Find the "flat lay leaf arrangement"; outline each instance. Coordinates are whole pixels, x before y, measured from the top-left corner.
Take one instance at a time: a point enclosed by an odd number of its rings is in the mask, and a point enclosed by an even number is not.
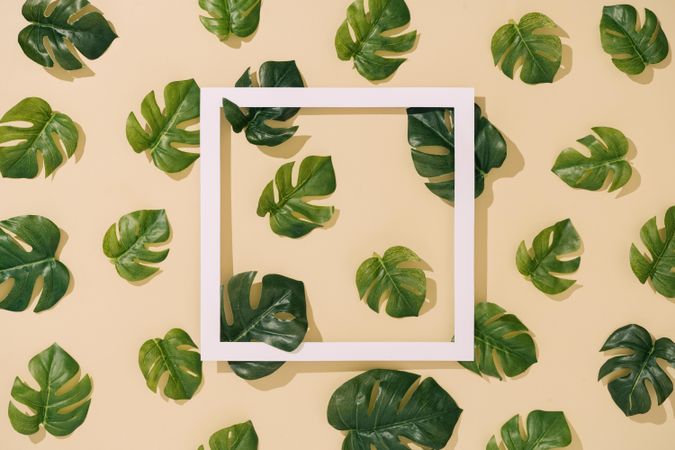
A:
[[[435,450],[446,447],[463,412],[451,395],[432,378],[395,370],[373,368],[347,381],[333,392],[327,407],[327,423],[345,433],[342,450],[409,449],[407,442]],[[301,345],[309,328],[305,283],[279,274],[264,275],[259,290],[254,284],[257,271],[235,274],[228,282],[221,299],[220,338],[222,342],[261,342],[290,353]],[[25,311],[36,295],[35,313],[49,310],[64,298],[71,282],[70,272],[58,257],[63,233],[51,220],[36,214],[0,220],[0,310]],[[68,436],[84,423],[91,403],[92,381],[73,357],[55,343],[29,360],[28,368],[37,388],[17,376],[11,389],[7,417],[18,434],[33,435],[43,430],[56,437]],[[86,0],[26,0],[21,11],[28,23],[17,39],[27,57],[47,68],[58,66],[67,71],[84,68],[81,56],[91,60],[101,57],[118,36],[103,14]],[[609,356],[598,372],[598,380],[604,381],[615,405],[628,417],[654,410],[649,388],[654,390],[658,406],[672,395],[673,383],[664,366],[675,367],[675,345],[669,336],[656,339],[642,326],[630,324],[613,331],[600,350]],[[43,167],[48,178],[84,143],[77,123],[37,96],[22,100],[0,117],[0,173],[3,178],[36,178]],[[368,81],[387,80],[407,60],[400,55],[414,50],[418,31],[403,31],[412,18],[405,0],[354,0],[333,40],[339,60],[352,61],[357,72]],[[126,137],[135,153],[145,153],[161,171],[174,174],[190,167],[200,156],[185,149],[199,145],[199,131],[192,128],[199,120],[199,86],[194,79],[170,82],[163,91],[163,109],[152,90],[141,102],[142,123],[133,111],[126,120]],[[316,197],[330,196],[337,188],[332,156],[310,156],[299,162],[297,181],[293,180],[294,161],[283,163],[259,196],[257,216],[269,218],[271,231],[283,237],[299,238],[330,223],[336,207],[314,203]],[[531,12],[499,28],[491,38],[492,63],[512,80],[517,73],[526,84],[553,83],[560,70],[564,52],[558,25],[543,13]],[[357,296],[376,312],[384,304],[389,317],[418,317],[426,298],[426,266],[413,250],[397,245],[365,260],[356,271]],[[495,303],[481,302],[475,305],[475,360],[460,364],[478,375],[502,379],[521,375],[539,360],[532,332],[514,315]],[[172,231],[164,209],[133,211],[111,225],[103,237],[103,251],[122,278],[135,283],[156,274],[170,250],[153,248],[167,245]],[[621,72],[634,76],[665,60],[670,50],[667,38],[655,13],[646,8],[643,23],[632,5],[604,6],[599,26],[601,46]],[[571,188],[597,191],[608,185],[609,192],[625,187],[634,171],[627,160],[629,140],[619,129],[595,126],[592,133],[577,141],[589,150],[587,154],[570,147],[560,153],[551,170]],[[449,203],[454,201],[454,129],[452,108],[409,108],[407,117],[412,166],[432,193]],[[139,349],[138,365],[148,388],[175,400],[190,400],[204,382],[199,350],[187,331],[174,327],[163,336],[146,340]],[[567,291],[576,281],[564,277],[580,268],[581,238],[568,218],[542,230],[534,239],[530,250],[523,240],[516,252],[516,269],[544,293],[554,295]],[[640,283],[649,282],[659,295],[675,298],[675,206],[669,207],[660,230],[655,216],[640,228],[641,244],[630,247],[630,266]],[[544,450],[568,447],[573,439],[564,412],[535,410],[529,413],[523,428],[521,415],[512,416],[488,442],[485,450]],[[223,111],[235,132],[244,132],[249,143],[273,148],[293,138],[300,126],[286,124],[298,114],[299,108],[241,108],[224,98]],[[194,0],[205,15],[198,17],[205,28],[222,41],[251,37],[259,28],[262,0]],[[486,175],[493,169],[501,167],[507,155],[506,139],[475,105],[475,196],[484,192]],[[294,60],[262,62],[257,74],[246,69],[235,87],[305,87],[305,82]],[[250,420],[218,430],[197,450],[257,450],[258,436]],[[245,380],[255,380],[275,373],[285,362],[230,361],[233,372]]]

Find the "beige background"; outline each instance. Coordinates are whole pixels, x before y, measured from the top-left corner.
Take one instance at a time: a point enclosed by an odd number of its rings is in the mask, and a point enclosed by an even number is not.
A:
[[[633,81],[615,69],[600,47],[598,31],[602,1],[409,1],[413,25],[421,34],[416,50],[386,86],[474,86],[490,118],[510,140],[509,157],[504,167],[491,174],[486,193],[479,199],[477,223],[478,298],[493,300],[519,316],[535,334],[540,360],[526,374],[508,382],[486,381],[455,364],[288,364],[272,377],[254,382],[240,380],[223,364],[205,364],[205,383],[193,400],[180,405],[148,391],[135,361],[141,342],[177,326],[199,336],[198,164],[179,177],[166,176],[129,148],[124,135],[125,119],[150,89],[161,90],[168,81],[194,77],[203,86],[231,86],[245,68],[272,59],[296,59],[309,86],[369,86],[348,64],[335,58],[333,36],[344,15],[348,1],[265,1],[260,28],[253,39],[236,48],[221,43],[200,26],[197,0],[98,0],[98,4],[121,36],[101,59],[90,63],[91,72],[73,81],[59,79],[23,56],[15,37],[25,24],[20,15],[21,0],[6,0],[0,6],[0,51],[3,57],[0,109],[4,112],[26,96],[40,96],[75,119],[86,132],[86,146],[52,178],[26,181],[1,180],[0,218],[32,213],[51,217],[68,235],[61,257],[73,273],[73,290],[56,308],[43,314],[0,312],[0,404],[7,404],[14,375],[26,377],[29,358],[57,340],[94,378],[93,404],[85,424],[66,440],[40,435],[29,438],[14,433],[4,413],[0,422],[1,449],[191,449],[206,441],[212,432],[236,422],[252,418],[261,438],[261,449],[332,449],[341,446],[341,435],[326,423],[325,411],[330,395],[341,383],[369,367],[403,368],[436,378],[465,410],[448,448],[480,449],[510,416],[535,409],[564,410],[574,430],[573,449],[670,450],[675,440],[675,402],[672,398],[642,417],[624,418],[595,374],[606,357],[597,351],[605,339],[617,327],[633,322],[644,325],[656,336],[674,335],[675,305],[636,281],[628,264],[629,244],[638,239],[640,225],[656,214],[660,219],[674,200],[672,130],[675,94],[675,71],[669,60]],[[531,86],[507,78],[492,66],[489,46],[492,33],[509,19],[534,10],[545,12],[566,31],[564,68],[554,85]],[[548,171],[558,152],[599,124],[622,129],[635,145],[630,158],[638,173],[619,194],[573,191]],[[140,208],[166,208],[173,228],[170,254],[158,276],[138,287],[119,278],[100,250],[103,233],[121,215]],[[521,239],[529,240],[542,228],[570,216],[585,242],[577,289],[561,297],[550,299],[523,280],[514,267],[514,252]],[[668,0],[634,1],[635,6],[651,6],[675,40],[675,4]],[[355,325],[373,316],[365,313],[352,318]]]

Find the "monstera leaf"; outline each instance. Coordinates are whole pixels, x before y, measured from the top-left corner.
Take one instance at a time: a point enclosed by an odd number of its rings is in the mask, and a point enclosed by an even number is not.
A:
[[[514,315],[506,313],[504,309],[494,303],[484,302],[475,305],[475,361],[459,362],[462,366],[480,375],[486,375],[502,379],[496,365],[497,358],[504,373],[508,378],[521,374],[537,361],[535,345],[527,327]]]
[[[501,429],[501,434],[502,440],[507,450],[545,450],[563,448],[569,446],[572,440],[570,429],[563,412],[535,410],[528,414],[525,437],[520,430],[520,416],[516,415],[503,425]],[[493,436],[487,446],[486,450],[499,450],[495,437]]]
[[[261,0],[199,0],[200,7],[208,13],[211,17],[200,16],[200,20],[206,29],[215,35],[222,41],[227,40],[231,34],[242,38],[251,35],[257,28],[260,20]]]
[[[565,219],[543,230],[534,238],[532,251],[528,251],[524,241],[520,243],[516,256],[516,262],[519,272],[530,280],[541,291],[547,294],[559,294],[573,285],[575,280],[564,279],[552,274],[568,274],[576,271],[580,264],[581,257],[565,260],[558,259],[563,255],[578,251],[581,247],[581,240],[570,219]]]
[[[332,218],[334,211],[334,206],[318,206],[306,202],[303,198],[311,196],[324,196],[332,194],[336,188],[336,180],[331,157],[309,156],[301,162],[298,176],[297,185],[293,186],[292,173],[294,162],[290,162],[283,165],[278,169],[274,180],[269,182],[262,192],[257,209],[258,216],[263,217],[270,214],[270,227],[276,234],[293,238],[304,236],[316,228],[320,227]],[[275,182],[278,195],[275,199],[274,186]]]
[[[77,56],[73,54],[68,46],[69,42],[88,59],[97,59],[105,52],[117,36],[101,13],[89,10],[90,2],[86,0],[26,0],[22,9],[22,13],[25,19],[32,23],[19,32],[18,41],[23,51],[30,59],[45,67],[54,67],[54,62],[44,42],[46,38],[54,59],[63,69],[70,70],[81,69],[83,65]],[[56,4],[53,8],[49,8],[52,4]],[[47,9],[52,10],[48,15]]]
[[[628,141],[624,134],[617,129],[606,127],[595,127],[591,129],[600,137],[602,141],[591,135],[585,136],[577,141],[590,149],[590,157],[585,156],[573,148],[568,148],[562,151],[556,160],[552,170],[557,175],[567,184],[572,187],[595,191],[601,188],[610,174],[613,173],[613,179],[609,188],[611,192],[625,185],[631,177],[632,169],[630,165],[625,159],[628,149]]]
[[[57,143],[57,136],[69,159],[74,153],[78,144],[78,131],[74,123],[67,115],[53,111],[47,102],[39,98],[31,97],[23,100],[11,109],[0,119],[0,123],[19,122],[27,122],[32,125],[28,127],[20,127],[9,125],[0,126],[0,143],[15,142],[8,146],[0,146],[0,172],[3,177],[14,178],[35,178],[39,171],[37,155],[41,152],[45,167],[46,176],[51,175],[63,161],[63,155]]]
[[[653,386],[659,406],[672,394],[673,384],[669,376],[657,363],[657,359],[663,359],[675,369],[675,343],[667,337],[663,337],[655,341],[647,330],[638,325],[632,324],[616,330],[607,340],[600,351],[606,351],[620,349],[624,351],[622,355],[612,357],[602,365],[598,375],[598,381],[610,374],[619,375],[608,383],[608,389],[614,401],[626,416],[647,413],[652,407],[649,391],[647,389],[647,381]]]
[[[394,53],[406,52],[413,48],[417,35],[416,31],[393,35],[392,30],[405,26],[410,23],[410,12],[404,0],[368,0],[368,12],[365,11],[364,0],[356,0],[347,8],[347,18],[341,25],[336,33],[335,42],[336,51],[340,60],[348,61],[353,58],[355,67],[360,74],[367,79],[373,81],[385,79],[395,72],[406,58],[390,58],[379,55],[381,52]],[[355,37],[353,41],[350,27]]]
[[[209,441],[209,446],[211,450],[257,450],[258,446],[258,437],[251,421],[231,426],[218,431],[212,435]],[[205,450],[203,445],[197,450]]]
[[[655,216],[651,219],[641,228],[640,235],[651,256],[651,259],[638,250],[635,244],[631,244],[630,257],[631,269],[643,285],[650,278],[655,291],[669,298],[675,297],[675,206],[671,206],[665,214],[665,232],[662,236],[658,229]]]
[[[173,173],[182,171],[199,158],[198,154],[176,149],[175,144],[192,145],[198,145],[200,141],[199,130],[185,130],[187,122],[200,118],[200,89],[194,79],[171,82],[165,88],[164,93],[165,109],[161,112],[153,90],[142,100],[141,111],[142,115],[147,121],[149,130],[144,129],[133,112],[129,114],[126,125],[126,137],[136,154],[148,150],[155,165],[164,172]]]
[[[328,407],[328,421],[336,430],[347,431],[342,450],[386,450],[391,449],[402,450],[411,448],[401,442],[399,438],[406,438],[425,448],[441,449],[445,447],[451,436],[462,411],[450,395],[431,378],[424,379],[410,396],[406,395],[421,377],[412,373],[382,369],[376,369],[364,373],[346,382],[335,391],[330,400]]]
[[[182,400],[191,399],[202,382],[202,364],[197,347],[191,338],[184,330],[176,328],[166,333],[164,339],[156,338],[148,340],[140,347],[138,362],[149,389],[153,392],[157,392],[158,385],[163,375],[168,373],[168,379],[164,388],[164,394],[169,398],[176,400]]]
[[[8,413],[13,428],[18,432],[25,435],[31,435],[37,433],[42,425],[47,432],[55,436],[65,436],[70,434],[82,425],[87,415],[91,401],[89,397],[92,390],[91,380],[88,374],[80,379],[76,379],[80,371],[80,365],[56,343],[31,359],[28,366],[30,372],[39,386],[39,391],[34,389],[17,377],[12,388],[11,395],[15,401],[26,406],[34,414],[25,414],[10,401]]]
[[[224,342],[262,342],[287,352],[295,350],[304,339],[308,326],[304,286],[302,282],[277,274],[268,274],[263,277],[261,297],[257,307],[253,308],[250,301],[251,288],[257,272],[252,271],[238,274],[231,278],[227,287],[229,305],[232,312],[233,320],[231,324],[227,322],[225,314],[225,298],[222,299],[221,312],[221,326],[220,339]],[[231,367],[236,374],[245,379],[256,379],[269,375],[281,366],[283,362],[230,362]]]
[[[644,25],[638,30],[638,15],[636,9],[630,5],[623,4],[604,7],[600,27],[601,41],[603,49],[609,54],[613,56],[612,61],[617,68],[626,74],[635,75],[642,73],[647,65],[659,63],[665,59],[669,51],[669,46],[667,38],[655,14],[651,10],[646,9]]]
[[[423,261],[411,250],[401,245],[387,249],[382,257],[377,254],[363,262],[358,269],[356,275],[356,283],[360,298],[365,299],[368,305],[373,311],[378,312],[383,299],[387,300],[386,313],[393,317],[399,317],[418,316],[426,297],[426,276],[422,269],[404,266]]]
[[[430,191],[442,198],[451,202],[454,201],[455,184],[452,178],[454,171],[454,126],[451,122],[453,118],[453,111],[442,108],[411,108],[407,110],[408,116],[408,142],[412,146],[411,153],[416,170],[420,176],[432,178],[426,185]],[[484,180],[489,171],[502,165],[506,157],[506,143],[500,132],[483,116],[479,106],[475,105],[474,123],[475,131],[475,196],[478,197],[484,191]],[[447,150],[442,154],[427,151],[427,147],[442,147]],[[446,112],[451,120],[446,121]]]
[[[523,16],[518,23],[511,21],[497,30],[492,39],[491,48],[495,67],[501,63],[501,69],[504,74],[513,80],[515,66],[522,61],[522,68],[520,74],[521,80],[528,84],[551,83],[559,69],[562,58],[562,46],[560,38],[552,32],[557,28],[556,23],[542,13],[530,13]]]
[[[161,210],[141,210],[130,213],[122,217],[119,221],[119,225],[112,224],[106,232],[103,242],[103,251],[111,260],[114,264],[119,275],[129,281],[139,281],[149,277],[158,271],[158,267],[150,266],[141,263],[158,263],[164,261],[170,250],[155,251],[148,249],[149,245],[166,243],[170,235],[170,226],[165,211]],[[117,235],[119,227],[119,239]]]
[[[228,99],[223,99],[223,107],[225,116],[232,126],[233,130],[238,133],[245,129],[245,134],[248,141],[254,145],[271,146],[276,146],[290,139],[297,132],[298,126],[286,127],[271,126],[266,121],[285,121],[290,119],[298,113],[299,108],[264,107],[254,107],[242,109]],[[304,87],[304,82],[295,61],[267,61],[261,65],[258,73],[259,83],[256,83],[248,68],[236,83],[234,87],[285,87]]]
[[[23,311],[28,307],[36,283],[39,277],[43,279],[42,291],[34,311],[39,312],[49,309],[61,300],[66,293],[70,280],[70,274],[65,265],[57,259],[56,253],[61,239],[61,233],[58,227],[48,219],[41,216],[30,215],[11,218],[0,222],[0,284],[9,279],[15,280],[12,287],[4,297],[0,294],[0,309],[15,311]],[[30,251],[26,250],[18,241],[22,242],[30,247]]]

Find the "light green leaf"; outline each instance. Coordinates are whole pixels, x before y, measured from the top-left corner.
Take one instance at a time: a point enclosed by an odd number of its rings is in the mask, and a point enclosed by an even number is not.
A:
[[[222,342],[262,342],[287,352],[295,350],[304,339],[308,326],[304,283],[278,274],[266,274],[262,280],[261,298],[256,309],[251,306],[251,289],[257,272],[252,271],[238,274],[229,279],[227,289],[227,301],[232,312],[232,323],[228,323],[225,313],[226,305],[224,296],[221,301],[221,325],[220,338]],[[271,374],[281,366],[284,362],[229,362],[230,366],[237,375],[245,379],[257,379]]]
[[[252,34],[257,28],[260,20],[261,0],[199,0],[199,4],[201,8],[208,13],[210,17],[204,16],[200,16],[200,20],[206,29],[218,37],[221,41],[225,41],[232,34],[238,37],[243,38]]]
[[[609,191],[611,192],[624,186],[632,176],[632,169],[630,165],[625,159],[629,146],[627,138],[617,129],[606,127],[595,127],[591,129],[600,137],[602,141],[591,135],[585,136],[577,141],[590,149],[590,157],[585,156],[573,148],[568,148],[562,151],[556,160],[552,170],[557,175],[570,187],[596,191],[601,188],[611,172],[613,178]]]
[[[79,135],[78,131],[73,121],[67,115],[53,111],[48,103],[41,98],[31,97],[21,101],[6,113],[0,120],[0,124],[14,122],[28,122],[32,126],[24,127],[9,125],[0,126],[0,143],[15,142],[11,145],[0,147],[0,172],[4,178],[35,178],[39,173],[38,153],[40,153],[44,162],[46,177],[52,174],[63,162],[63,152],[60,147],[59,143],[63,146],[67,159],[71,157],[77,148]]]
[[[84,423],[91,403],[89,397],[92,390],[91,380],[88,374],[79,379],[80,366],[74,359],[57,344],[53,345],[31,359],[28,366],[31,374],[39,386],[40,390],[35,390],[16,376],[12,389],[11,396],[15,401],[26,406],[34,414],[25,414],[10,400],[8,414],[13,428],[18,432],[25,435],[31,435],[37,433],[42,425],[47,432],[55,436],[67,436]]]
[[[534,238],[532,251],[528,251],[524,241],[521,242],[516,255],[516,262],[519,272],[530,280],[542,292],[553,295],[563,292],[574,284],[575,280],[564,279],[552,274],[568,274],[576,271],[580,265],[581,257],[565,260],[558,259],[566,254],[578,251],[581,247],[581,239],[569,218],[543,230]]]
[[[316,206],[305,201],[304,197],[326,196],[332,194],[336,188],[336,180],[331,157],[313,156],[308,156],[301,162],[298,176],[297,185],[293,185],[292,174],[294,162],[286,163],[279,168],[274,179],[267,184],[260,197],[257,212],[258,216],[263,217],[270,214],[270,227],[276,234],[293,238],[304,236],[316,228],[320,227],[332,218],[334,211],[334,206]],[[277,196],[275,197],[274,183],[276,183]]]
[[[177,328],[169,330],[163,339],[157,338],[147,340],[140,349],[138,360],[139,366],[150,390],[156,393],[161,377],[168,372],[168,378],[163,391],[167,397],[176,400],[182,400],[191,399],[199,387],[202,381],[202,362],[196,345],[188,334],[182,329]]]
[[[346,61],[353,58],[355,67],[360,74],[367,79],[373,81],[385,79],[395,72],[406,59],[385,57],[379,53],[402,53],[412,49],[416,40],[417,32],[413,31],[402,34],[393,35],[392,30],[408,25],[410,21],[410,12],[404,0],[368,0],[368,12],[365,11],[364,0],[356,0],[347,8],[347,18],[338,29],[335,39],[335,46],[339,59]]]
[[[95,10],[90,10],[90,1],[83,0],[26,0],[22,9],[22,13],[25,19],[31,23],[19,33],[18,41],[25,54],[32,60],[45,67],[54,67],[54,59],[64,70],[75,70],[83,67],[81,61],[71,50],[68,45],[68,41],[88,59],[97,59],[105,52],[117,36],[101,13]],[[45,38],[49,45],[49,49],[53,55],[53,60],[45,43]],[[52,3],[56,3],[53,8],[49,8]],[[52,11],[46,15],[48,9]]]
[[[70,275],[68,269],[56,256],[57,250],[61,240],[61,233],[58,227],[48,219],[41,216],[30,215],[16,217],[0,221],[0,283],[13,278],[14,283],[9,291],[4,297],[0,296],[0,309],[12,311],[24,311],[29,305],[35,285],[40,277],[43,281],[42,291],[35,307],[35,313],[49,309],[58,303],[65,295],[70,282]],[[28,252],[18,241],[22,242],[31,248]]]
[[[177,149],[175,145],[198,145],[200,141],[200,135],[198,130],[185,130],[189,122],[198,119],[200,115],[200,88],[193,79],[170,82],[164,89],[165,110],[161,111],[157,103],[154,90],[150,92],[142,101],[141,112],[148,124],[148,130],[144,129],[133,112],[129,114],[126,126],[126,133],[127,139],[136,154],[148,150],[155,165],[164,172],[173,173],[182,171],[193,163],[200,156],[195,153],[191,153]]]
[[[277,146],[291,138],[298,131],[298,126],[287,127],[271,126],[267,121],[285,121],[290,119],[298,113],[301,108],[273,107],[255,107],[242,109],[228,99],[223,99],[223,106],[225,117],[231,124],[234,132],[238,133],[245,129],[246,138],[251,144],[265,146]],[[261,65],[258,73],[259,83],[255,79],[248,68],[236,83],[234,87],[304,87],[304,82],[295,61],[267,61]]]
[[[528,329],[515,315],[509,314],[502,308],[494,303],[482,302],[475,305],[475,361],[459,362],[462,366],[480,375],[486,375],[502,379],[496,365],[498,359],[504,374],[508,377],[513,377],[524,372],[537,361],[535,344]]]
[[[454,115],[452,109],[440,108],[409,108],[407,112],[408,118],[408,142],[412,146],[411,155],[417,172],[421,176],[431,178],[426,185],[431,192],[444,199],[453,202],[455,189],[454,176]],[[507,148],[505,140],[499,131],[483,116],[479,106],[475,104],[474,115],[475,143],[475,196],[478,197],[484,190],[485,178],[490,170],[502,166],[507,154]],[[448,151],[442,154],[428,151],[432,147],[442,147]]]
[[[621,350],[622,354],[611,358],[603,364],[598,375],[599,380],[611,374],[617,375],[608,384],[608,389],[614,401],[626,416],[648,413],[652,405],[647,383],[651,384],[656,394],[658,405],[662,404],[673,392],[673,384],[669,376],[657,363],[657,359],[663,359],[675,369],[675,344],[671,339],[664,337],[655,341],[647,330],[638,325],[630,324],[616,330],[607,340],[600,351]]]
[[[425,448],[441,449],[445,447],[451,436],[462,411],[451,396],[432,378],[426,378],[408,395],[421,376],[412,373],[375,368],[351,379],[338,388],[333,394],[328,405],[328,423],[338,430],[348,431],[341,450],[406,450],[410,448],[401,442],[400,438],[406,438]]]
[[[418,263],[422,261],[412,250],[402,246],[397,246],[387,249],[382,257],[376,253],[361,264],[356,273],[356,283],[360,298],[365,299],[369,307],[375,312],[379,312],[380,304],[383,300],[387,302],[386,309],[387,314],[393,317],[401,317],[418,316],[426,297],[426,277],[423,269],[410,267],[411,264]]]
[[[562,58],[562,46],[560,38],[552,32],[558,28],[556,23],[544,14],[534,12],[524,15],[518,23],[511,21],[497,30],[492,39],[491,48],[495,67],[501,63],[501,71],[513,80],[515,66],[522,62],[522,68],[520,74],[521,80],[528,84],[551,83],[559,69]]]
[[[257,450],[258,446],[258,437],[251,421],[234,425],[220,430],[212,435],[209,441],[210,450]],[[204,450],[203,444],[198,450]]]
[[[563,412],[555,411],[547,411],[535,410],[528,415],[525,433],[524,437],[520,430],[520,416],[516,415],[503,425],[501,429],[501,434],[502,440],[507,450],[545,450],[563,448],[569,446],[572,441],[571,432]],[[494,435],[487,446],[487,450],[498,449]]]
[[[659,231],[656,221],[656,217],[651,218],[640,230],[640,236],[651,257],[645,255],[632,243],[630,253],[630,262],[632,270],[643,285],[650,278],[655,290],[666,297],[671,298],[675,297],[675,206],[671,206],[665,214],[665,229],[663,233]]]
[[[656,64],[664,60],[669,52],[669,46],[667,38],[655,14],[649,9],[645,9],[645,22],[638,30],[638,15],[636,9],[630,5],[622,4],[604,7],[600,27],[601,41],[603,50],[612,56],[612,61],[617,68],[626,74],[635,75],[642,73],[648,64]]]
[[[103,251],[111,260],[120,276],[129,281],[139,281],[149,277],[158,271],[158,267],[150,266],[141,263],[158,263],[164,261],[170,250],[155,251],[148,249],[149,245],[166,243],[170,235],[170,225],[164,209],[160,210],[141,210],[130,213],[120,218],[119,225],[112,224],[107,231],[103,240]]]

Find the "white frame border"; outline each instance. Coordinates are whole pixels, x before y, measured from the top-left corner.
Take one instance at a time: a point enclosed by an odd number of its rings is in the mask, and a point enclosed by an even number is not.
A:
[[[201,275],[201,358],[205,361],[465,361],[474,359],[474,92],[474,88],[201,88]],[[263,343],[242,343],[220,342],[221,234],[221,113],[223,97],[243,107],[404,108],[413,107],[454,107],[455,142],[455,191],[454,214],[455,220],[454,291],[455,307],[454,340],[450,342],[305,342],[292,352],[286,352]]]

